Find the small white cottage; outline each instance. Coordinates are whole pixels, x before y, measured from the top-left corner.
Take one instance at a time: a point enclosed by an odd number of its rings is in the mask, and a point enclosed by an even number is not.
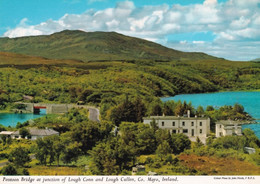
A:
[[[241,124],[243,124],[239,121],[235,121],[227,120],[226,121],[222,121],[216,122],[216,137],[226,136],[233,135],[242,135],[242,129]]]

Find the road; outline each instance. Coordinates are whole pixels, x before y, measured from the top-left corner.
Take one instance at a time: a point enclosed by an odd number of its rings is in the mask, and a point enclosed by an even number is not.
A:
[[[88,107],[89,111],[89,120],[93,121],[100,122],[99,116],[100,114],[99,109],[90,107],[89,109]]]

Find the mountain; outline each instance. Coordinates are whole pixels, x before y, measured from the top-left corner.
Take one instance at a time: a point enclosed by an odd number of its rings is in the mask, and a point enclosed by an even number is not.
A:
[[[127,36],[113,32],[89,32],[65,30],[51,35],[34,36],[14,38],[0,38],[0,51],[5,52],[11,52],[35,56],[39,56],[52,59],[74,59],[84,61],[99,61],[122,60],[151,60],[155,61],[158,60],[162,61],[175,60],[192,60],[213,59],[217,59],[204,53],[186,52],[177,51],[149,41],[137,38]]]
[[[260,62],[260,58],[255,58],[257,59],[250,60],[253,62]]]

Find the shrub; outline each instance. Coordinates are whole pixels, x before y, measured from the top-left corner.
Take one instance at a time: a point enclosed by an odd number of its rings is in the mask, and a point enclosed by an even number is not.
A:
[[[1,173],[4,175],[17,175],[17,171],[15,167],[11,164],[8,164],[8,165],[2,168]]]

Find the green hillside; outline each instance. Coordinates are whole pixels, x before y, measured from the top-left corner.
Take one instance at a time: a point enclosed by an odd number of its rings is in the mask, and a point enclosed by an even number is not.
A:
[[[50,59],[41,57],[30,56],[26,55],[13,53],[7,52],[0,52],[0,65],[1,67],[5,66],[16,65],[56,65],[65,64],[72,65],[82,63],[81,61],[73,60],[54,59]]]
[[[148,104],[163,96],[171,96],[183,93],[200,93],[224,90],[260,90],[260,62],[235,62],[213,57],[202,53],[187,53],[173,50],[151,42],[114,33],[97,32],[93,33],[88,33],[80,31],[65,31],[48,36],[36,36],[10,39],[6,38],[0,38],[0,49],[9,52],[0,52],[0,89],[6,93],[0,95],[0,99],[2,103],[2,108],[5,108],[7,103],[22,100],[23,95],[29,95],[35,97],[33,101],[37,102],[74,103],[81,101],[86,104],[95,104],[102,107],[104,112],[122,101],[127,95],[130,99],[139,96]]]
[[[191,53],[183,52],[167,48],[158,44],[145,40],[127,36],[113,32],[94,32],[72,31],[67,31],[69,30],[45,36],[35,36],[15,38],[0,38],[0,51],[7,52],[12,52],[34,56],[38,56],[55,59],[75,59],[84,61],[125,60],[138,60],[143,59],[169,61],[167,60],[208,59],[213,59],[214,57],[201,53]]]

